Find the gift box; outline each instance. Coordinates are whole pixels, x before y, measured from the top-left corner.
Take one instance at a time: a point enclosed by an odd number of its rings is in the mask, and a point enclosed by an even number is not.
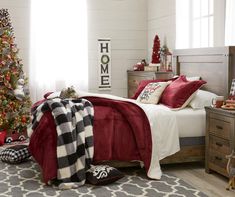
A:
[[[5,139],[7,134],[7,131],[5,130],[1,130],[0,133],[0,146],[4,144],[5,143]]]

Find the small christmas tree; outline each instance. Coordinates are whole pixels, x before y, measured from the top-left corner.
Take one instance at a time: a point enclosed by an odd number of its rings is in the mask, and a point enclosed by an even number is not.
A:
[[[14,35],[13,30],[7,9],[0,9],[0,131],[6,130],[10,135],[13,132],[25,132],[28,124],[30,120],[30,108],[31,104],[29,96],[29,92],[26,85],[28,83],[23,71],[22,66],[23,68],[22,62],[18,55],[19,50],[14,42]]]
[[[160,62],[160,40],[157,34],[154,39],[153,48],[152,55],[152,59],[151,63],[154,64],[159,64]]]

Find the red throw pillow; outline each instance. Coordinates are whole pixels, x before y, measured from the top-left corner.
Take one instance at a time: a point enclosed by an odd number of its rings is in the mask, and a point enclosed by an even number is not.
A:
[[[136,92],[135,90],[135,94],[130,98],[133,99],[137,99],[140,94],[146,86],[150,83],[162,82],[173,81],[177,79],[178,77],[174,78],[168,79],[160,79],[144,80],[140,81],[140,82],[138,86]]]
[[[187,81],[186,76],[182,76],[184,75],[181,76],[166,87],[166,88],[162,94],[160,102],[161,103],[171,108],[178,109],[185,107],[190,100],[191,95],[197,91],[200,87],[206,83],[207,82],[203,80]]]

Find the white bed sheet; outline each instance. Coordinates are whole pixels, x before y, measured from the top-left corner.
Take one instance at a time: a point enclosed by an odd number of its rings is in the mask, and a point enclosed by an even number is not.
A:
[[[199,109],[195,110],[189,107],[187,108],[185,108],[178,111],[174,111],[174,112],[176,115],[177,122],[179,130],[179,137],[196,137],[205,136],[206,122],[206,114],[205,109]]]

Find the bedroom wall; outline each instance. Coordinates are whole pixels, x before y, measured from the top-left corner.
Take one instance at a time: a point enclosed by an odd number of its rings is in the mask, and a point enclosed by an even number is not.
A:
[[[87,0],[88,4],[88,34],[89,44],[88,48],[89,66],[89,91],[103,93],[108,93],[120,96],[127,96],[127,70],[132,68],[133,65],[142,59],[146,59],[147,55],[147,0],[101,0],[97,1],[93,0]],[[98,48],[97,41],[98,38],[111,38],[112,58],[112,86],[111,91],[98,91],[98,72],[97,68],[98,58],[97,52]]]
[[[0,0],[0,8],[4,8],[8,9],[14,30],[15,36],[15,42],[17,45],[19,49],[19,57],[22,59],[24,66],[23,68],[27,75],[28,75],[29,57],[29,36],[30,10],[30,0]]]
[[[161,46],[165,43],[163,42],[166,41],[168,48],[171,50],[175,48],[175,31],[176,33],[175,24],[175,15],[176,17],[175,8],[175,0],[148,0],[147,11],[147,23],[148,35],[147,42],[148,56],[148,60],[151,61],[151,60],[153,41],[156,34],[159,36],[160,40]]]

